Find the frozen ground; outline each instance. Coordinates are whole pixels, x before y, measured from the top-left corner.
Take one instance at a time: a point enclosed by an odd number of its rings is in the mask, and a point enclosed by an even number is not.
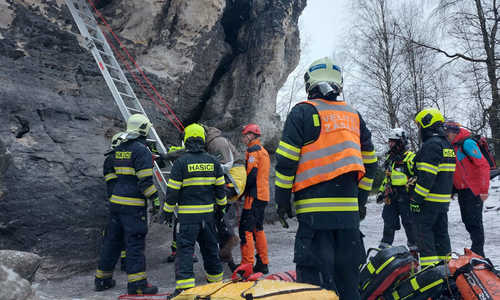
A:
[[[42,300],[55,299],[92,299],[96,300],[115,299],[126,292],[126,275],[119,271],[114,272],[117,286],[110,290],[98,293],[93,291],[93,270],[62,280],[47,280],[39,279],[34,283],[38,294]],[[160,292],[171,292],[175,286],[174,273],[174,264],[160,263],[170,252],[170,246],[171,228],[154,224],[148,236],[147,263],[147,272],[149,281],[160,287]],[[267,235],[270,260],[270,273],[294,269],[293,256],[294,233],[297,227],[297,222],[290,220],[290,229],[285,230],[278,224],[265,226],[265,230]],[[485,210],[483,215],[486,239],[485,252],[495,265],[500,266],[500,181],[498,177],[491,183],[490,196],[485,205]],[[368,215],[361,225],[361,229],[365,235],[365,244],[367,248],[377,246],[381,237],[383,225],[381,215],[382,205],[378,205],[372,201],[368,203]],[[452,201],[449,213],[449,229],[453,251],[463,253],[463,247],[470,247],[470,239],[461,220],[457,201]],[[197,278],[197,284],[204,284],[204,272],[201,263],[195,263],[195,271]],[[395,245],[406,245],[405,232],[401,230],[396,233]],[[234,253],[236,261],[239,261],[239,249],[235,249]],[[225,279],[229,276],[229,271],[226,267]]]

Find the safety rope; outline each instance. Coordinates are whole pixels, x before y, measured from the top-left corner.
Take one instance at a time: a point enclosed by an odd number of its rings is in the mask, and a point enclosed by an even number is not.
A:
[[[132,57],[126,48],[122,43],[118,37],[114,32],[111,27],[106,21],[103,16],[98,9],[97,9],[93,0],[87,0],[101,21],[117,42],[119,45],[121,50],[125,52],[128,58],[132,63],[145,81],[153,91],[156,96],[168,110],[166,113],[164,109],[158,102],[147,90],[144,86],[141,80],[136,77],[134,73],[135,73],[125,59],[119,52],[110,39],[103,31],[103,33],[108,43],[113,49],[121,61],[126,67],[133,77],[136,82],[140,85],[143,90],[148,96],[162,112],[171,122],[178,130],[179,132],[183,132],[184,126],[170,106],[166,101],[160,94],[140,67]]]

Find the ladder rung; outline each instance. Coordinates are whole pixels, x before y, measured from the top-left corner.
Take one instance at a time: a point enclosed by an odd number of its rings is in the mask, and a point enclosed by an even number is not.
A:
[[[78,13],[82,16],[84,16],[92,20],[93,18],[94,20],[94,16],[93,15],[89,15],[83,12],[79,9],[76,9]]]
[[[113,55],[111,54],[107,54],[109,53],[99,50],[97,50],[99,53],[105,55],[109,57],[113,57]]]
[[[125,106],[128,110],[133,111],[140,113],[144,113],[142,111],[138,109]]]
[[[132,95],[120,92],[117,92],[122,96],[123,96],[134,99],[136,98]]]
[[[99,30],[98,29],[97,25],[96,27],[97,23],[96,25],[87,23],[88,22],[83,21],[84,24],[88,27],[89,27],[95,31]]]
[[[91,36],[90,38],[94,41],[98,42],[103,45],[105,45],[105,42],[102,40]]]
[[[120,71],[118,70],[122,70],[119,68],[109,64],[103,63],[107,68],[109,68],[114,69]]]
[[[114,81],[119,82],[123,84],[127,84],[127,82],[120,80],[122,79],[115,78],[110,76],[110,78]]]

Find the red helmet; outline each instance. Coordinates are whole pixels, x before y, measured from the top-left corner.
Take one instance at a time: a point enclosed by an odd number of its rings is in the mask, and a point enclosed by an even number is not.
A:
[[[244,135],[249,133],[253,133],[260,136],[261,134],[260,127],[256,124],[249,124],[245,126],[244,127],[242,131],[243,136]]]

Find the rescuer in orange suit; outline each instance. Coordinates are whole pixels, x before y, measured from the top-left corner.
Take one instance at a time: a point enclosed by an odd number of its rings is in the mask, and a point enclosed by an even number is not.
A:
[[[245,155],[246,159],[247,180],[244,195],[244,205],[240,221],[239,232],[241,243],[241,264],[249,263],[253,265],[254,261],[254,245],[257,250],[257,261],[254,267],[254,272],[261,272],[267,275],[269,262],[268,257],[267,242],[263,227],[265,209],[270,199],[269,186],[270,158],[268,153],[262,145],[260,141],[261,131],[258,125],[254,124],[247,124],[242,131],[242,142],[247,145],[247,150]]]
[[[312,62],[304,76],[305,84],[308,100],[295,105],[287,117],[276,154],[277,162],[276,168],[275,197],[278,207],[278,214],[282,220],[287,216],[292,217],[291,201],[291,193],[294,192],[294,204],[299,224],[296,234],[294,256],[298,282],[314,284],[337,292],[341,299],[359,300],[359,267],[364,251],[359,229],[359,224],[366,214],[365,206],[368,193],[371,189],[377,161],[370,133],[360,114],[350,105],[338,98],[342,90],[342,69],[328,57]]]

